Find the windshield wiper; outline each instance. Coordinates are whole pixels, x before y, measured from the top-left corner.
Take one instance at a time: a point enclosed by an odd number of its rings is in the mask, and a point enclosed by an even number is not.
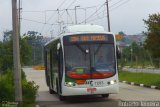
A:
[[[96,55],[99,50],[102,46],[104,44],[99,44],[99,45],[94,53],[94,57]]]
[[[87,54],[87,53],[79,44],[75,44],[83,53]]]

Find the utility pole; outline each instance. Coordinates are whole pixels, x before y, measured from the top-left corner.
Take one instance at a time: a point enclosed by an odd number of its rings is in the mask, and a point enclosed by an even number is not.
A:
[[[19,5],[18,14],[19,18],[18,16],[19,21],[18,19],[19,24],[18,22],[19,26],[19,30],[18,28],[19,32],[18,31],[20,37],[20,32],[21,28],[20,30],[21,26],[21,0],[19,0]]]
[[[75,6],[75,24],[77,24],[77,17],[76,8],[81,6]]]
[[[108,0],[106,0],[107,13],[107,17],[108,25],[108,32],[110,32],[111,31],[110,26],[110,22],[109,9]]]
[[[14,71],[14,77],[15,93],[15,99],[16,101],[21,102],[22,100],[22,91],[21,76],[21,72],[20,57],[20,53],[19,48],[20,50],[19,45],[19,39],[18,30],[19,32],[18,27],[19,29],[18,25],[18,21],[17,6],[17,0],[12,0],[12,19],[13,23],[12,21],[13,25],[12,23],[13,27],[13,55]]]

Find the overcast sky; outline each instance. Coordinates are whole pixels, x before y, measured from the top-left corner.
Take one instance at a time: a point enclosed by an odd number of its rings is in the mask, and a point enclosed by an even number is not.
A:
[[[24,33],[28,31],[37,31],[41,33],[46,36],[50,36],[51,32],[52,31],[53,31],[53,35],[56,35],[60,28],[57,24],[59,23],[57,22],[63,22],[62,27],[66,26],[68,22],[69,23],[75,23],[75,17],[74,10],[68,10],[68,14],[66,11],[61,11],[59,12],[60,16],[59,16],[57,11],[45,11],[48,10],[55,10],[60,9],[58,10],[67,9],[74,9],[76,5],[77,6],[81,6],[77,8],[77,23],[84,22],[85,18],[85,9],[81,8],[91,7],[86,9],[86,18],[87,18],[86,22],[88,23],[97,24],[103,26],[107,31],[107,25],[106,10],[106,6],[102,4],[104,4],[106,0],[21,0],[22,2],[22,18],[21,33]],[[141,20],[146,19],[147,19],[149,14],[157,13],[160,12],[160,0],[109,0],[110,13],[111,27],[111,31],[115,33],[119,33],[117,32],[122,31],[128,34],[136,34],[140,33],[145,30],[145,26],[143,21]],[[0,0],[0,39],[2,39],[3,30],[4,31],[13,29],[12,28],[12,20],[11,15],[12,17],[11,8],[11,0]],[[47,24],[42,24],[45,23],[45,18]],[[54,24],[52,25],[49,24]]]

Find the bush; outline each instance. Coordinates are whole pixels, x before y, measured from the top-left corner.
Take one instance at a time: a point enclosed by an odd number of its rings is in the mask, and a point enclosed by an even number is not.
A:
[[[36,95],[37,93],[38,87],[35,83],[34,81],[30,82],[29,82],[25,80],[23,81],[22,82],[22,87],[23,99],[24,103],[29,104],[31,104],[35,102]]]
[[[9,69],[5,75],[1,75],[0,80],[0,101],[14,101],[14,88],[13,79],[12,72],[10,72]]]
[[[0,75],[0,102],[5,101],[15,101],[15,93],[14,89],[15,89],[14,85],[13,76],[13,72],[11,70],[7,70],[7,73],[3,74],[5,75]],[[26,77],[24,72],[22,70],[22,90],[23,100],[22,107],[24,107],[30,104],[34,104],[38,88],[38,86],[34,83],[36,82],[30,82],[26,80]]]

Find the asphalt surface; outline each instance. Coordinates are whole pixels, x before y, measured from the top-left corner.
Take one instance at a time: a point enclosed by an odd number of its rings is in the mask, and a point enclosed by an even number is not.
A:
[[[112,94],[108,97],[110,98],[103,98],[100,96],[86,96],[70,97],[66,97],[68,98],[64,101],[59,101],[58,96],[55,94],[49,94],[48,89],[48,88],[46,85],[45,79],[45,75],[43,70],[34,70],[31,68],[23,68],[26,74],[27,78],[27,80],[31,81],[35,81],[37,85],[41,86],[40,87],[38,91],[37,98],[36,96],[37,107],[119,107],[119,104],[123,101],[160,101],[160,91],[155,89],[146,88],[142,87],[129,85],[124,83],[119,83],[120,85],[120,90],[119,94]]]

